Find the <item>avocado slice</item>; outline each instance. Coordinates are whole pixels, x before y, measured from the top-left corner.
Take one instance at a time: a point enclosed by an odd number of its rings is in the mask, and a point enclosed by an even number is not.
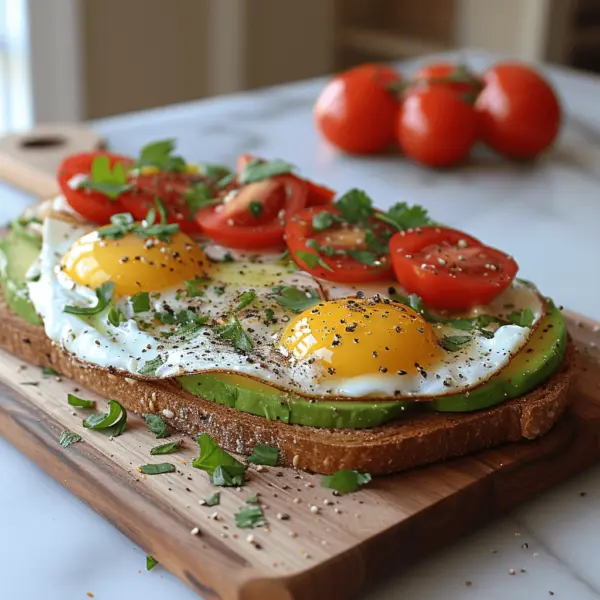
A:
[[[42,323],[29,298],[26,275],[33,262],[38,258],[41,247],[41,239],[17,220],[11,224],[10,231],[6,237],[0,241],[0,282],[5,300],[12,311],[28,322],[36,325]]]
[[[210,401],[272,420],[280,420],[285,423],[337,429],[352,429],[374,427],[421,409],[449,412],[463,412],[479,410],[527,393],[549,378],[562,362],[566,348],[566,324],[559,310],[550,302],[548,312],[524,348],[501,373],[493,377],[486,383],[468,394],[460,394],[420,403],[404,401],[374,402],[365,401],[320,401],[312,402],[296,394],[283,392],[263,383],[238,375],[221,373],[189,375],[177,379],[186,391]]]

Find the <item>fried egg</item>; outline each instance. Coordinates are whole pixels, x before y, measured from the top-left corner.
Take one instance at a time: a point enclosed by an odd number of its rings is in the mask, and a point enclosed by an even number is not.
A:
[[[433,323],[414,309],[390,299],[389,286],[370,286],[368,290],[318,281],[307,273],[289,270],[273,255],[250,256],[236,253],[233,262],[224,248],[199,245],[181,231],[164,241],[128,233],[115,240],[80,224],[48,217],[44,222],[42,251],[36,268],[37,280],[29,283],[31,300],[44,322],[45,332],[55,343],[84,363],[138,377],[166,378],[195,373],[228,372],[251,377],[278,388],[309,397],[367,397],[391,400],[406,397],[414,399],[460,393],[478,386],[504,367],[526,342],[544,313],[544,303],[533,286],[518,281],[492,304],[461,315],[459,320],[439,317]],[[110,281],[115,285],[111,304],[94,315],[75,314],[64,307],[94,307],[98,301],[96,289]],[[528,308],[531,314],[530,328],[507,322],[508,312]],[[281,304],[280,287],[293,287],[305,302]],[[480,327],[468,324],[480,314],[495,317]],[[148,296],[142,311],[135,301],[140,293]]]

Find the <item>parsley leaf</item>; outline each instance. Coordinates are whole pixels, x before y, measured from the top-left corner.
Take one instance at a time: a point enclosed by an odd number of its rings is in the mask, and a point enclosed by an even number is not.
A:
[[[108,281],[95,289],[96,296],[98,301],[96,305],[92,307],[82,307],[67,305],[63,309],[65,313],[79,315],[86,315],[86,316],[98,314],[107,307],[111,300],[114,290],[115,285],[113,281]]]
[[[263,161],[256,158],[248,163],[238,178],[240,184],[246,184],[259,181],[279,175],[292,172],[295,166],[280,159],[276,159],[271,161]]]
[[[151,431],[156,434],[156,439],[164,438],[169,436],[169,431],[167,423],[163,420],[161,416],[156,414],[145,414],[144,416],[146,424]]]
[[[376,253],[381,256],[382,255],[389,254],[389,238],[383,232],[379,237],[370,229],[365,229],[365,243],[368,249]]]
[[[45,375],[56,376],[60,376],[60,373],[53,369],[48,367],[46,367],[42,369],[42,374]]]
[[[60,433],[59,443],[63,448],[67,448],[72,444],[78,442],[82,440],[81,436],[75,433],[68,430],[65,430]]]
[[[98,192],[106,196],[112,200],[116,200],[121,194],[131,189],[131,185],[127,183],[127,174],[123,163],[119,161],[115,162],[111,170],[109,157],[105,154],[94,157],[91,167],[89,178],[81,182],[76,189],[86,189]]]
[[[351,249],[347,251],[348,255],[358,262],[369,266],[373,266],[380,263],[378,255],[368,250]]]
[[[279,458],[279,451],[277,448],[264,444],[258,443],[254,446],[252,454],[248,458],[248,462],[254,464],[261,465],[276,466]]]
[[[242,486],[244,483],[244,474],[247,467],[220,447],[210,435],[203,433],[196,440],[199,445],[200,453],[199,457],[192,462],[193,467],[200,469],[208,473],[214,485],[229,486]]]
[[[255,291],[252,289],[245,292],[239,297],[239,301],[237,306],[235,307],[234,311],[236,314],[251,304],[256,299],[257,295]]]
[[[303,262],[310,268],[314,268],[320,266],[331,272],[335,271],[320,257],[316,254],[310,252],[302,251],[295,251],[295,257]]]
[[[467,335],[444,335],[439,344],[446,350],[450,352],[456,352],[459,350],[473,338]]]
[[[231,170],[225,166],[213,164],[205,163],[198,163],[198,168],[199,174],[203,176],[212,180],[219,180],[231,174]]]
[[[189,189],[184,192],[183,197],[190,211],[190,219],[192,219],[197,211],[201,208],[217,204],[221,201],[219,198],[215,198],[215,195],[210,186],[203,182],[199,182]]]
[[[186,162],[182,157],[174,155],[175,143],[175,139],[168,139],[151,143],[143,147],[135,164],[137,168],[149,166],[155,167],[163,171],[172,171],[181,172],[186,170]]]
[[[325,211],[318,213],[314,214],[312,220],[312,226],[313,230],[318,231],[322,231],[327,229],[331,227],[337,219],[335,215],[327,211]]]
[[[209,279],[196,277],[194,280],[188,280],[184,282],[185,284],[186,292],[189,298],[198,297],[204,296],[205,292],[202,288],[203,287],[210,283]]]
[[[365,223],[373,214],[372,200],[364,191],[354,188],[347,192],[335,202],[335,206],[340,212],[345,221],[351,223]]]
[[[419,205],[409,206],[403,202],[399,202],[389,209],[387,213],[376,213],[375,217],[395,227],[399,230],[413,229],[413,228],[435,224],[435,222],[429,218],[428,211]]]
[[[321,302],[321,300],[316,289],[310,288],[304,291],[292,286],[280,287],[272,289],[278,294],[274,296],[274,299],[279,305],[296,313],[300,313],[309,308]]]
[[[258,493],[257,493],[252,496],[246,499],[246,504],[258,504],[259,502]]]
[[[240,510],[234,515],[236,526],[240,528],[252,528],[265,526],[267,523],[261,508],[256,505],[247,505],[240,508]]]
[[[156,475],[170,473],[175,471],[176,469],[174,465],[169,463],[160,463],[156,464],[148,464],[140,466],[140,472],[144,474],[151,475]]]
[[[274,310],[270,308],[266,308],[265,311],[265,321],[268,323],[275,323],[276,321]]]
[[[67,396],[67,400],[68,404],[75,407],[88,408],[95,408],[96,402],[94,401],[81,399],[74,395],[69,393]]]
[[[150,454],[153,455],[161,455],[170,454],[176,452],[180,450],[180,444],[177,440],[176,442],[172,442],[156,446],[151,449]]]
[[[146,376],[155,376],[158,368],[164,364],[164,360],[161,356],[157,356],[156,358],[146,361],[142,367],[138,370],[138,374]]]
[[[127,414],[123,406],[114,400],[109,400],[109,413],[96,413],[89,416],[83,421],[83,427],[96,430],[104,430],[114,437],[121,435],[126,430]]]
[[[107,319],[110,324],[116,327],[120,325],[120,323],[125,322],[128,320],[119,308],[113,305],[112,305],[107,315]]]
[[[232,316],[228,324],[226,325],[216,327],[215,330],[221,339],[232,341],[234,347],[243,351],[248,351],[252,349],[254,345],[250,337],[243,328],[239,320],[236,316]]]
[[[162,323],[168,325],[176,324],[176,317],[174,313],[166,311],[158,311],[153,314],[154,318],[158,320]]]
[[[258,201],[251,201],[248,207],[249,211],[254,218],[259,218],[261,215],[263,211],[264,207],[263,203]]]
[[[131,302],[134,313],[147,312],[150,308],[150,300],[148,292],[139,292],[132,297],[131,298]]]
[[[136,223],[130,213],[121,213],[111,216],[111,225],[98,230],[98,236],[101,238],[114,239],[112,240],[120,239],[126,235],[132,233],[144,239],[154,237],[167,243],[171,242],[171,236],[179,231],[179,224],[175,223],[165,223],[155,224],[156,208],[151,208],[148,212],[145,220],[140,223]],[[160,206],[159,199],[155,199],[157,206]]]
[[[511,312],[508,316],[508,320],[512,323],[522,327],[531,327],[534,321],[534,314],[532,310],[528,307],[520,311],[515,311]]]
[[[204,505],[210,507],[215,506],[220,504],[220,492],[215,492],[209,496],[204,499],[203,502]]]
[[[146,570],[149,571],[153,569],[157,564],[159,564],[151,555],[147,555],[146,558]]]
[[[354,470],[342,469],[331,475],[324,476],[322,480],[322,486],[326,488],[333,489],[342,494],[354,492],[364,485],[371,481],[371,475],[367,473],[364,474]]]

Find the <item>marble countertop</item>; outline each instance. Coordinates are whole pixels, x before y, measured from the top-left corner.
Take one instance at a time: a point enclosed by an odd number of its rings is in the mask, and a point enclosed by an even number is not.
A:
[[[600,255],[600,79],[556,68],[546,70],[561,96],[567,117],[556,149],[534,165],[511,165],[481,151],[470,165],[454,171],[440,172],[421,169],[395,156],[360,158],[341,156],[319,139],[310,119],[311,106],[323,83],[321,79],[118,117],[93,123],[115,151],[133,154],[146,142],[167,137],[177,138],[180,152],[189,159],[232,164],[239,152],[251,152],[267,157],[282,157],[297,165],[305,175],[339,190],[362,186],[382,208],[398,201],[424,204],[438,220],[453,224],[516,256],[523,277],[534,280],[544,292],[564,306],[600,320],[600,276],[595,262]],[[600,465],[568,481],[437,554],[361,595],[362,600],[407,599],[441,599],[531,600],[551,597],[566,600],[600,600],[600,571],[598,567],[598,535],[600,531]],[[90,591],[97,600],[158,600],[165,597],[194,600],[197,596],[160,567],[145,573],[145,553],[0,438],[0,510],[3,515],[0,554],[1,597],[23,600],[83,600]],[[31,198],[0,184],[0,218],[4,221],[17,215]],[[476,68],[486,67],[495,57],[479,53],[466,53],[467,62]]]

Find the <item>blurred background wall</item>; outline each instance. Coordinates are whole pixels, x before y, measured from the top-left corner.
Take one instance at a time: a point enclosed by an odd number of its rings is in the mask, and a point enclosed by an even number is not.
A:
[[[483,48],[530,60],[546,60],[600,72],[600,0],[117,0],[0,0],[0,132],[25,127],[33,122],[95,118],[324,74],[364,61],[386,61],[413,57],[454,48]]]

